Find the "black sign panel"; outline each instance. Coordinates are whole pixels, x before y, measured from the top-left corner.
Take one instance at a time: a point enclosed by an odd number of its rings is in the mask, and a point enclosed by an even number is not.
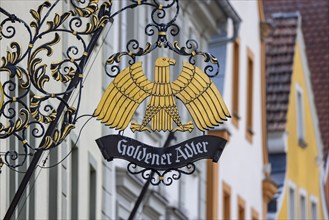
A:
[[[105,159],[109,161],[113,160],[113,158],[120,158],[136,164],[141,167],[159,170],[168,170],[168,169],[184,167],[188,164],[201,159],[211,159],[215,162],[218,161],[226,144],[226,140],[222,138],[214,136],[205,135],[193,138],[176,145],[165,148],[152,147],[133,139],[119,135],[109,135],[98,139],[96,141]]]

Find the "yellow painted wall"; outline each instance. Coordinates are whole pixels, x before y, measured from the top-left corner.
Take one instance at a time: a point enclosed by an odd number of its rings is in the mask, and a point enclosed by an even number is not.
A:
[[[307,203],[307,213],[309,219],[311,217],[310,202],[310,195],[317,197],[318,217],[319,219],[323,219],[323,214],[320,191],[320,168],[317,162],[318,148],[316,144],[316,140],[315,131],[312,120],[312,115],[305,77],[303,68],[301,55],[300,46],[296,43],[292,80],[290,92],[288,112],[287,115],[287,123],[286,130],[288,134],[287,165],[286,183],[289,181],[293,182],[296,186],[296,192],[295,190],[297,207],[296,217],[299,218],[299,191],[301,188],[307,192],[306,205]],[[305,140],[307,144],[306,148],[300,147],[298,142],[297,119],[296,84],[298,84],[302,90],[303,97],[304,113]],[[284,196],[283,203],[279,212],[278,219],[288,219],[288,196],[289,188],[288,184],[285,184]]]

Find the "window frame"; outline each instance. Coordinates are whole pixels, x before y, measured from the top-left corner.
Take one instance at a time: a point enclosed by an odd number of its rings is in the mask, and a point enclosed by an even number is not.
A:
[[[238,38],[233,42],[232,47],[232,123],[237,129],[239,126],[239,122],[240,118],[239,113],[239,96],[240,88],[239,90],[240,78],[240,54],[241,50],[240,45],[240,39]]]
[[[223,219],[231,219],[231,188],[224,180],[222,183],[222,202],[223,200],[222,207],[222,215]],[[226,204],[226,197],[228,197],[228,203],[226,207]]]
[[[287,208],[288,214],[288,219],[296,219],[297,217],[297,201],[296,197],[297,197],[296,189],[296,185],[294,183],[290,182],[288,184],[288,210]],[[290,190],[293,190],[294,194],[294,216],[290,215],[292,214],[291,211],[291,206],[290,208],[291,203],[291,199]]]
[[[88,190],[88,198],[89,204],[88,208],[89,208],[88,212],[89,219],[93,219],[97,218],[97,208],[98,204],[97,197],[97,186],[98,182],[97,178],[98,176],[98,172],[97,165],[98,165],[96,160],[90,152],[88,154],[88,159],[89,163],[88,170],[89,173],[88,178],[88,185],[89,183]]]
[[[297,138],[299,146],[303,148],[307,147],[306,139],[305,134],[305,113],[304,96],[302,87],[298,84],[297,83],[295,87],[296,103],[296,122],[297,134]],[[301,104],[301,108],[299,108],[300,106]],[[300,96],[300,100],[299,98]],[[300,120],[301,118],[301,122]]]
[[[310,219],[313,219],[312,217],[313,217],[313,210],[312,206],[314,203],[316,208],[316,212],[315,214],[316,218],[314,218],[314,219],[318,219],[319,215],[319,210],[318,201],[317,197],[316,197],[312,195],[311,194],[309,202],[310,206]]]
[[[308,219],[307,203],[307,194],[306,190],[302,189],[299,189],[299,202],[298,200],[299,206],[299,218],[302,219]],[[302,202],[301,198],[304,197],[305,201],[305,217],[302,218],[302,205],[301,200]]]
[[[251,219],[254,220],[258,220],[259,218],[259,214],[255,208],[251,208]]]
[[[70,206],[70,215],[71,219],[78,219],[79,217],[79,188],[79,171],[80,171],[79,167],[80,163],[79,158],[80,151],[78,145],[79,147],[79,140],[77,143],[77,137],[74,131],[71,135],[70,143],[71,147],[70,164],[70,193],[69,195],[70,199],[69,204],[70,202],[69,208]]]
[[[254,91],[253,86],[254,88],[255,62],[254,55],[251,49],[247,47],[247,72],[246,77],[247,75],[246,84],[247,82],[246,89],[246,94],[247,96],[246,101],[247,99],[246,106],[246,138],[251,144],[252,142],[254,133],[253,128],[253,114],[254,108],[253,104],[254,98]]]
[[[238,214],[237,218],[238,220],[242,220],[246,219],[246,203],[244,199],[239,195],[238,196],[237,200],[238,202],[237,201],[238,207],[238,211],[237,215]],[[242,210],[243,214],[243,216],[240,215]]]

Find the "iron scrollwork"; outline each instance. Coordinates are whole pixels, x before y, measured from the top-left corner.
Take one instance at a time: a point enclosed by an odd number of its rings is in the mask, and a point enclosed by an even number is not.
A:
[[[150,1],[134,1],[146,5],[153,7],[151,14],[151,23],[147,24],[145,28],[145,33],[147,36],[156,38],[155,42],[147,42],[144,47],[135,39],[131,39],[126,45],[126,51],[116,53],[108,58],[105,68],[107,75],[114,78],[120,71],[119,63],[122,61],[122,57],[125,56],[128,58],[128,64],[131,65],[135,63],[137,58],[146,55],[159,48],[166,48],[178,55],[187,57],[190,64],[195,65],[197,57],[202,57],[204,62],[208,64],[204,67],[204,72],[210,77],[216,77],[219,73],[219,63],[216,57],[206,52],[200,51],[197,41],[191,39],[186,41],[185,46],[181,46],[178,41],[171,41],[170,38],[174,38],[180,33],[180,29],[176,22],[180,9],[178,0],[165,1],[154,0]],[[169,11],[174,11],[173,16]],[[164,4],[160,3],[164,1]]]
[[[196,65],[198,58],[201,58],[205,64],[204,71],[209,77],[216,77],[219,73],[219,63],[216,57],[206,52],[200,51],[197,41],[190,39],[186,41],[184,45],[174,39],[180,33],[180,29],[176,22],[180,9],[178,0],[169,0],[167,1],[153,0],[151,1],[133,1],[143,5],[147,5],[152,7],[150,18],[150,23],[145,25],[145,35],[155,40],[152,42],[148,42],[144,45],[141,45],[137,39],[132,39],[126,43],[126,51],[119,52],[112,55],[108,58],[105,67],[106,73],[109,77],[114,78],[121,72],[120,65],[122,63],[123,57],[126,57],[127,62],[130,66],[136,63],[137,59],[143,56],[145,56],[157,49],[167,49],[180,56],[186,57],[191,65]],[[195,172],[195,163],[188,163],[185,167],[165,170],[164,172],[153,168],[141,168],[134,163],[129,163],[127,167],[129,173],[135,175],[139,174],[144,180],[149,180],[152,185],[157,185],[162,184],[167,185],[171,185],[174,180],[180,179],[181,175],[185,174],[189,175]]]
[[[197,58],[201,57],[206,64],[204,71],[209,77],[215,77],[219,72],[219,64],[217,58],[208,53],[200,51],[198,43],[194,40],[187,40],[183,46],[177,41],[171,40],[180,34],[180,29],[176,22],[180,9],[178,0],[130,0],[128,5],[116,12],[112,12],[112,0],[106,0],[101,3],[97,0],[69,0],[72,10],[56,13],[60,0],[52,2],[46,1],[36,9],[29,10],[33,21],[28,23],[16,16],[0,8],[0,12],[7,17],[0,24],[0,42],[9,46],[5,54],[1,54],[0,69],[0,74],[7,75],[8,80],[1,84],[4,99],[1,101],[0,110],[0,139],[16,138],[21,144],[21,149],[8,150],[7,152],[0,152],[0,171],[3,164],[13,169],[22,166],[28,157],[38,150],[47,150],[58,146],[74,128],[79,116],[79,109],[84,76],[84,68],[95,43],[88,37],[96,35],[116,16],[125,10],[144,5],[151,8],[150,23],[145,26],[145,34],[155,40],[142,45],[135,39],[130,40],[126,45],[126,51],[116,53],[109,57],[105,65],[106,74],[111,77],[115,77],[120,71],[119,65],[123,56],[127,57],[130,65],[134,64],[137,58],[150,54],[154,50],[161,48],[169,49],[178,55],[186,57],[191,65],[195,65]],[[160,171],[151,168],[139,169],[136,164],[130,163],[127,170],[132,174],[140,174],[145,179],[151,178],[151,184],[156,185],[162,184],[171,185],[173,181],[179,179],[182,174],[192,174],[196,169],[194,163],[190,163],[183,167]],[[14,40],[20,34],[26,35],[27,42],[21,44]],[[78,103],[70,102],[70,97],[73,91],[78,91]],[[70,38],[70,45],[62,51],[60,45],[65,44],[65,38]],[[39,147],[33,146],[30,139],[37,139],[40,143]],[[50,133],[48,128],[53,128]]]
[[[155,186],[161,184],[161,183],[167,186],[171,185],[172,184],[174,180],[176,180],[180,179],[182,174],[189,175],[193,174],[196,170],[196,167],[194,163],[190,163],[183,167],[179,168],[174,168],[163,171],[159,171],[155,169],[151,168],[144,168],[140,169],[137,165],[133,163],[129,163],[127,166],[127,169],[129,173],[135,175],[139,174],[143,177],[142,178],[146,180],[150,179],[150,183]]]
[[[75,127],[79,114],[80,99],[84,76],[84,68],[96,42],[91,42],[90,38],[98,33],[117,15],[129,8],[134,8],[140,5],[140,1],[133,1],[126,7],[114,12],[112,10],[112,0],[69,0],[70,7],[64,7],[72,10],[63,11],[59,0],[53,2],[45,1],[36,8],[30,10],[31,19],[29,23],[0,7],[0,12],[5,18],[0,23],[0,41],[8,51],[1,51],[0,59],[0,75],[8,77],[6,81],[1,83],[0,127],[0,139],[6,139],[8,144],[11,137],[21,143],[18,148],[9,150],[5,152],[0,151],[0,169],[4,164],[11,168],[17,168],[24,164],[28,156],[33,154],[36,150],[47,150],[59,145]],[[68,99],[74,90],[78,93],[77,104]],[[65,45],[65,39],[69,39],[69,46],[63,49],[61,45]],[[35,143],[40,143],[39,147],[33,146],[31,139],[36,139]],[[15,42],[21,36],[25,36],[24,42]],[[46,129],[52,126],[51,132]]]

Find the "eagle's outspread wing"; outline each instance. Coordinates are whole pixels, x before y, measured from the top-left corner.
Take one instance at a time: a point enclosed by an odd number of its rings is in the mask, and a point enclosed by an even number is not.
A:
[[[176,80],[171,83],[172,90],[174,95],[184,103],[191,115],[195,123],[199,130],[204,131],[220,124],[230,116],[230,114],[219,92],[214,84],[206,74],[200,69],[188,63],[184,63],[182,73]]]
[[[153,84],[144,74],[142,67],[142,62],[138,62],[120,72],[110,84],[106,90],[98,106],[95,111],[94,116],[95,116],[109,127],[119,129],[117,130],[122,130],[126,128],[131,120],[140,103],[152,93]]]

